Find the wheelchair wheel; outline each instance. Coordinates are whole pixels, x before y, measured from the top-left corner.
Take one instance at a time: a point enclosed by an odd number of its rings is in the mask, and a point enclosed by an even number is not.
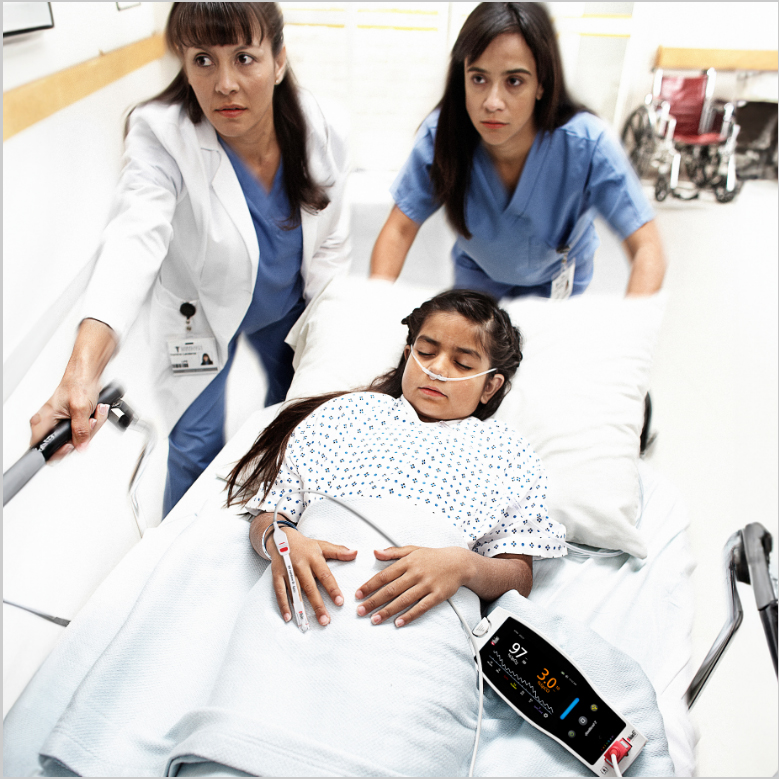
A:
[[[658,202],[664,201],[669,193],[670,189],[668,180],[664,175],[659,175],[655,185],[655,197]]]
[[[654,131],[647,106],[639,106],[628,118],[622,131],[622,141],[632,165],[640,177],[646,176],[649,171],[651,162],[655,152],[655,144]]]
[[[718,150],[712,150],[708,147],[685,147],[683,155],[686,171],[691,181],[699,188],[704,188],[714,185],[720,165],[720,155]]]
[[[717,202],[722,203],[727,203],[733,201],[738,193],[739,193],[742,186],[742,182],[738,182],[732,191],[728,191],[724,182],[720,184],[717,184],[714,188],[714,192]]]

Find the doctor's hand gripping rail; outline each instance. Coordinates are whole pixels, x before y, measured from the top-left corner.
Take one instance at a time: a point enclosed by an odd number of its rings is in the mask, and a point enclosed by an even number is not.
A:
[[[728,619],[697,672],[685,694],[688,708],[692,707],[743,620],[743,611],[736,585],[737,581],[752,585],[757,607],[762,621],[775,671],[777,670],[777,593],[768,568],[769,557],[772,547],[772,536],[760,523],[751,523],[743,529],[735,532],[727,541],[724,552],[728,588],[730,597]]]
[[[53,430],[42,440],[33,446],[13,465],[3,475],[3,507],[9,502],[51,458],[59,449],[71,440],[72,435],[70,419],[64,419],[57,423]],[[96,406],[102,404],[108,404],[112,407],[120,402],[123,392],[122,388],[112,383],[103,388],[98,397]]]
[[[140,419],[123,399],[124,390],[118,384],[110,383],[101,390],[96,404],[110,404],[109,419],[121,432],[131,427],[144,435],[144,444],[129,483],[128,490],[136,526],[141,537],[140,506],[136,495],[140,480],[156,442],[156,434],[152,425]],[[26,454],[3,474],[3,502],[4,506],[19,492],[59,449],[71,439],[71,421],[67,419],[59,422],[54,429],[42,441],[30,448]],[[3,599],[3,603],[29,612],[64,627],[69,624],[70,620],[50,615],[44,612]]]

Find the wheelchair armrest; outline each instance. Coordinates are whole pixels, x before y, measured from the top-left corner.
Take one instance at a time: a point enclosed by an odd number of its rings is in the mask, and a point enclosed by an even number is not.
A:
[[[664,142],[667,147],[672,148],[673,146],[673,137],[675,132],[677,121],[675,117],[669,115],[666,131],[664,138]]]
[[[672,136],[673,131],[672,126],[675,127],[676,121],[670,114],[670,103],[667,101],[661,101],[657,100],[654,104],[656,115],[656,121],[655,132],[658,137],[666,141]]]
[[[730,128],[728,137],[724,145],[724,151],[726,155],[733,155],[735,152],[737,140],[740,130],[740,125],[733,123]]]
[[[723,141],[729,140],[733,130],[737,126],[734,121],[735,109],[735,105],[732,103],[725,103],[721,108],[723,116],[720,132],[720,136]]]

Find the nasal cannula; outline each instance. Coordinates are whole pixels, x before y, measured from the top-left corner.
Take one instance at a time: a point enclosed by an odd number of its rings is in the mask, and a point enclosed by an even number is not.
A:
[[[435,380],[443,382],[452,381],[463,381],[479,377],[495,371],[498,369],[494,368],[472,375],[456,378],[444,377],[429,370],[423,366],[417,357],[412,346],[411,354],[424,373]]]

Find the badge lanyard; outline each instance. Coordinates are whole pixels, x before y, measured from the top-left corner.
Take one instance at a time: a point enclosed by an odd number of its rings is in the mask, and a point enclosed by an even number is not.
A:
[[[181,305],[179,310],[186,321],[184,336],[172,336],[167,339],[168,354],[173,374],[178,375],[210,373],[216,373],[219,369],[219,362],[215,337],[192,335],[192,319],[198,312],[194,304],[186,302]]]
[[[552,280],[550,297],[553,299],[567,299],[572,293],[575,270],[575,259],[568,257],[571,248],[568,244],[558,247],[557,251],[562,254],[562,265],[560,271]]]

